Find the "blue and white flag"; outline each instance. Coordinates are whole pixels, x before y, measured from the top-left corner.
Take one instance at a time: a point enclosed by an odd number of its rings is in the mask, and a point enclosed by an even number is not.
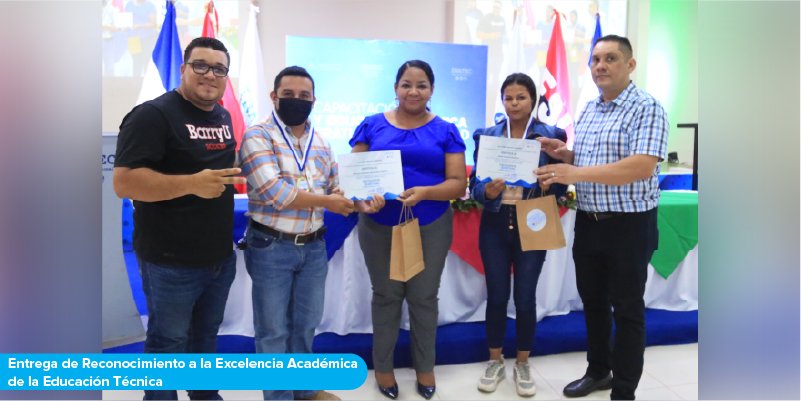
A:
[[[137,102],[137,105],[156,97],[179,86],[180,82],[180,67],[183,62],[181,49],[176,23],[176,16],[174,4],[170,0],[166,0],[166,12],[163,24],[152,54],[151,60],[147,67],[145,75]]]

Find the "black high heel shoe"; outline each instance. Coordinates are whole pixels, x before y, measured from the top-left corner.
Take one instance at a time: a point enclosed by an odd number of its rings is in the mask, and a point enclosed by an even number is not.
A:
[[[381,394],[393,400],[397,399],[397,398],[399,394],[398,384],[396,382],[395,384],[389,387],[383,387],[380,385],[378,385],[378,388]]]
[[[422,385],[418,380],[416,384],[418,394],[419,394],[424,398],[428,400],[430,400],[433,396],[436,390],[436,386],[426,386]]]

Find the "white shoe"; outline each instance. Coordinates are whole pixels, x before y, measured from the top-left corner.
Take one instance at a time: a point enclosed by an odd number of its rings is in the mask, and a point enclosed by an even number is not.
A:
[[[505,377],[505,367],[503,361],[495,360],[490,360],[488,363],[484,373],[478,383],[478,390],[484,392],[494,392],[499,384]]]
[[[524,397],[530,397],[536,394],[536,388],[530,373],[530,367],[528,363],[516,363],[513,371],[517,394]]]

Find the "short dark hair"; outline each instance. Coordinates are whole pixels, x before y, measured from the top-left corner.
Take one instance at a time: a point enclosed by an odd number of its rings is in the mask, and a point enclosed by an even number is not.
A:
[[[620,36],[616,35],[607,35],[598,39],[596,43],[604,41],[611,42],[615,42],[619,44],[619,48],[626,58],[629,59],[633,57],[633,49],[631,44],[629,40],[625,37]]]
[[[434,75],[433,71],[431,67],[427,62],[420,60],[411,60],[404,62],[398,70],[396,77],[395,85],[398,84],[402,76],[408,68],[418,68],[424,71],[429,81],[432,86],[434,85]]]
[[[191,55],[193,49],[197,47],[204,48],[209,48],[213,50],[221,51],[225,53],[228,63],[227,67],[230,67],[230,55],[227,50],[227,49],[223,43],[217,39],[208,37],[199,37],[192,40],[187,46],[184,52],[184,63],[188,62]]]
[[[306,77],[311,81],[312,85],[312,94],[314,94],[315,85],[312,77],[305,68],[298,66],[289,66],[280,71],[276,76],[274,80],[274,87],[273,91],[277,92],[280,85],[281,79],[285,76],[295,76]]]
[[[500,92],[501,94],[501,99],[503,99],[504,91],[509,85],[516,84],[523,86],[527,89],[532,100],[532,104],[536,105],[538,101],[536,85],[531,77],[526,74],[522,73],[513,73],[506,77],[506,78],[502,84]]]

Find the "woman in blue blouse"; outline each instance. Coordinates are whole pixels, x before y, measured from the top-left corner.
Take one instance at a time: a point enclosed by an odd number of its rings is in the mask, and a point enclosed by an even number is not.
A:
[[[452,212],[449,201],[463,196],[466,187],[464,144],[457,127],[432,113],[426,106],[434,91],[434,75],[430,66],[424,61],[412,60],[404,63],[398,71],[394,87],[398,103],[397,109],[366,117],[356,129],[350,143],[353,152],[388,150],[401,150],[401,155],[405,190],[398,200],[387,201],[383,209],[373,215],[360,214],[358,229],[359,239],[372,284],[373,358],[377,384],[382,394],[392,399],[397,399],[398,389],[393,370],[393,352],[398,337],[403,299],[407,300],[410,322],[412,361],[417,374],[417,392],[428,400],[435,392],[434,364],[438,308],[438,291],[445,260],[452,238]],[[411,207],[415,217],[419,219],[425,267],[423,271],[406,282],[390,280],[389,273],[392,226],[398,224],[402,206]]]
[[[538,196],[547,189],[536,184],[530,189],[505,184],[502,178],[483,183],[475,178],[475,168],[470,180],[471,197],[484,205],[479,232],[479,248],[484,266],[487,291],[486,324],[490,360],[478,384],[478,390],[492,393],[505,375],[502,348],[505,334],[507,306],[511,290],[512,270],[514,264],[514,299],[516,311],[516,363],[513,371],[517,392],[520,396],[533,396],[536,390],[530,372],[528,357],[532,349],[536,322],[536,287],[547,251],[522,251],[517,224],[515,203],[519,200]],[[524,140],[534,140],[539,137],[556,138],[566,142],[565,130],[544,124],[534,118],[533,111],[538,98],[535,84],[530,77],[522,73],[514,73],[507,77],[501,86],[501,96],[505,109],[507,119],[492,127],[477,130],[473,135],[475,143],[474,163],[477,159],[480,139],[484,136],[520,138]],[[549,188],[557,197],[565,193],[566,187],[560,184]],[[539,165],[557,162],[541,151]]]

